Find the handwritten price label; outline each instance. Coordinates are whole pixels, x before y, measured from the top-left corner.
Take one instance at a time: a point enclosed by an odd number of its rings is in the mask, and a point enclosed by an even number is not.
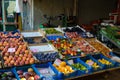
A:
[[[71,65],[74,63],[73,60],[68,60],[68,63]]]
[[[60,59],[56,59],[54,63],[55,64],[59,66],[62,61]]]
[[[95,62],[91,61],[87,63],[88,65],[92,66],[94,63]]]
[[[6,52],[15,52],[15,48],[8,48],[8,51]]]
[[[36,49],[32,49],[32,52],[36,53],[34,52],[40,52]]]

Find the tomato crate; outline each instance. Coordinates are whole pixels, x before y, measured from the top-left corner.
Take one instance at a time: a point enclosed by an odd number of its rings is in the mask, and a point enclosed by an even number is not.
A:
[[[85,62],[88,66],[92,67],[92,70],[90,71],[94,72],[102,70],[104,67],[104,65],[97,61],[97,60],[93,58],[89,55],[88,55],[84,57],[80,57],[79,59]]]
[[[34,67],[38,72],[38,73],[42,75],[44,80],[49,80],[47,79],[52,80],[57,80],[58,78],[57,77],[57,73],[56,75],[55,70],[52,65],[48,62],[48,63],[39,64],[35,64],[31,66]]]
[[[24,66],[22,67],[15,67],[15,73],[17,73],[18,80],[25,79],[29,80],[36,79],[38,80],[43,78],[44,77],[40,74],[38,72],[34,67],[30,66]],[[33,76],[30,76],[31,75]]]
[[[96,60],[104,65],[104,69],[111,68],[115,66],[116,64],[116,62],[112,60],[109,58],[108,58],[101,54],[96,54],[98,55],[93,55],[90,57],[96,59]]]
[[[77,76],[79,76],[85,74],[90,74],[92,69],[92,67],[91,67],[86,64],[81,60],[79,58],[75,58],[73,59],[65,61],[71,66],[77,70]],[[80,64],[81,66],[78,68],[77,68]],[[74,66],[74,64],[75,64],[75,65]]]

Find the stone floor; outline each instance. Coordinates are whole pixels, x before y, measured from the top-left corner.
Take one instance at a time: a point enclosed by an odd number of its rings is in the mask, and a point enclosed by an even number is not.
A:
[[[84,77],[73,79],[70,80],[120,80],[120,69],[116,69],[118,70],[108,71],[106,72],[93,75],[90,75],[86,77],[87,76]]]

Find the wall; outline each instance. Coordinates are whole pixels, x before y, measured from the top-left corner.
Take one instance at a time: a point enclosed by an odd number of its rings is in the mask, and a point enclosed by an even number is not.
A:
[[[70,15],[72,15],[73,1],[74,0],[34,0],[34,22],[35,28],[36,30],[40,23],[43,23],[47,22],[47,21],[43,16],[44,14],[53,16],[57,16],[61,14],[65,14],[63,13]],[[56,25],[61,24],[61,22],[56,20],[53,20],[52,24],[53,23]]]
[[[79,20],[79,24],[83,24],[81,23],[87,24],[91,22],[89,21],[96,20],[102,18],[108,18],[109,17],[109,13],[116,8],[117,4],[116,6],[117,0],[79,0],[79,18],[78,16]]]

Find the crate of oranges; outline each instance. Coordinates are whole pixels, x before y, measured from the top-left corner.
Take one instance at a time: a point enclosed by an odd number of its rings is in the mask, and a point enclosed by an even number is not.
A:
[[[60,61],[58,65],[58,61],[57,64],[54,62],[53,65],[56,70],[58,74],[58,77],[64,79],[72,77],[75,77],[76,75],[76,70],[75,70],[69,65],[64,61]]]

